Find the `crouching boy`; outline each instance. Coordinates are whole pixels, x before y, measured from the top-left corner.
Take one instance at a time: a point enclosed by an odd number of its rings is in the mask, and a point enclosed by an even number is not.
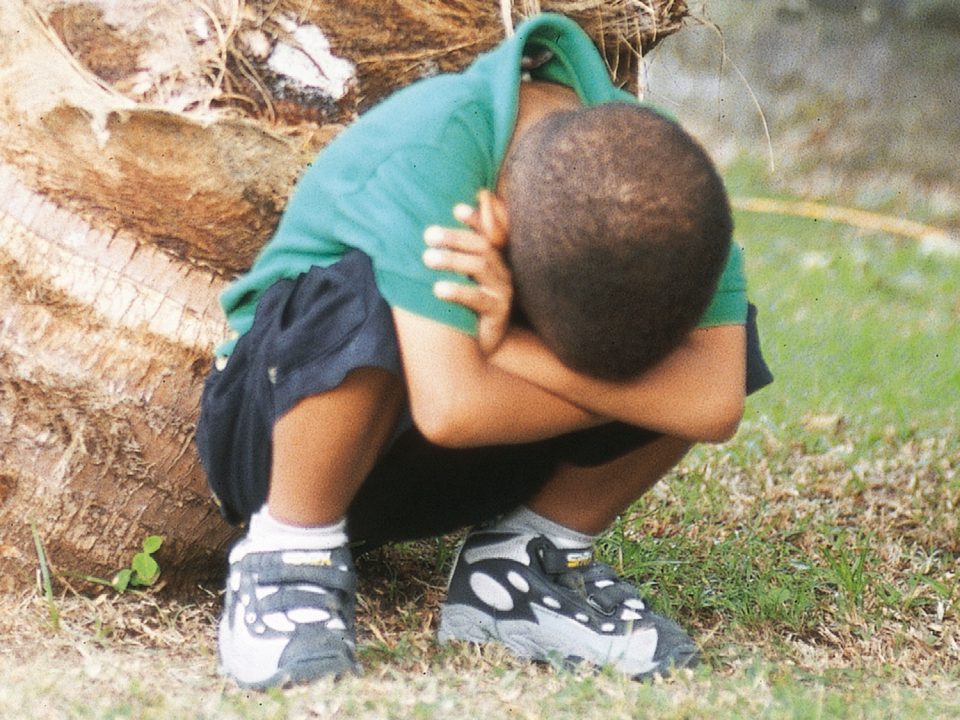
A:
[[[247,523],[247,533],[232,550],[219,642],[222,668],[242,686],[262,688],[356,671],[353,552],[393,540],[426,537],[473,525],[456,560],[439,628],[440,640],[497,641],[522,658],[578,658],[640,677],[694,661],[697,647],[677,624],[650,611],[633,587],[593,558],[593,541],[617,516],[670,469],[694,442],[725,440],[737,428],[746,394],[771,380],[759,351],[724,187],[707,155],[673,119],[612,86],[601,56],[581,29],[563,16],[544,14],[524,23],[514,36],[458,74],[442,75],[413,84],[367,113],[323,150],[301,179],[276,232],[250,270],[223,293],[222,304],[236,336],[220,348],[204,390],[198,440],[205,471],[229,521]]]

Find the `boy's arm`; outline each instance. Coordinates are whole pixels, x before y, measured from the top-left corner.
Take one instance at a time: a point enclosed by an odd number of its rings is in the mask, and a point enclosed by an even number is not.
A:
[[[507,240],[507,218],[499,216],[497,199],[486,191],[478,196],[477,209],[458,205],[453,214],[470,229],[430,228],[424,238],[432,249],[425,254],[424,261],[432,267],[467,274],[477,282],[475,286],[438,282],[435,291],[440,298],[466,306],[478,315],[478,340],[450,330],[445,334],[425,326],[419,341],[409,332],[408,355],[423,358],[424,348],[417,346],[428,334],[455,335],[449,339],[451,349],[471,356],[472,383],[489,376],[489,364],[550,393],[541,409],[550,410],[558,397],[594,416],[624,422],[693,441],[716,441],[728,439],[736,429],[742,415],[745,396],[746,354],[745,327],[736,324],[694,330],[682,345],[660,363],[631,382],[608,382],[576,373],[561,363],[534,334],[506,327],[512,299],[512,279],[501,254]],[[440,392],[428,404],[433,408],[454,400]],[[396,314],[399,332],[413,320]],[[444,357],[437,357],[438,367],[445,367]],[[444,392],[456,392],[455,382]],[[479,400],[497,401],[479,394]]]
[[[485,226],[484,236],[473,230],[433,227],[425,232],[424,239],[428,247],[424,255],[425,264],[473,278],[475,285],[440,280],[435,286],[437,297],[466,306],[477,314],[477,337],[472,337],[446,325],[395,306],[393,311],[413,420],[424,435],[437,444],[449,446],[473,446],[534,441],[605,422],[589,412],[489,363],[488,356],[501,343],[507,331],[512,294],[512,279],[500,253],[506,236],[496,228],[496,210],[489,191],[480,191],[477,210],[461,204],[454,208],[455,217],[472,228]]]
[[[633,380],[615,382],[597,379],[575,372],[561,363],[536,336],[513,328],[490,359],[494,365],[531,382],[593,413],[689,440],[713,442],[726,440],[735,432],[742,415],[745,397],[746,355],[746,329],[739,324],[695,329],[683,343],[660,363]]]
[[[527,442],[553,437],[563,433],[600,424],[606,420],[554,395],[518,376],[492,365],[482,353],[476,339],[441,323],[417,315],[395,307],[393,312],[406,380],[411,411],[415,424],[429,440],[443,446],[460,447]]]
[[[728,439],[736,430],[743,412],[745,389],[745,332],[743,326],[729,325],[694,330],[686,341],[662,362],[634,380],[613,382],[585,376],[566,367],[531,333],[513,330],[491,358],[483,357],[476,339],[435,321],[395,308],[394,316],[404,367],[413,420],[426,437],[439,445],[455,447],[533,441],[616,420],[697,442],[716,442]]]

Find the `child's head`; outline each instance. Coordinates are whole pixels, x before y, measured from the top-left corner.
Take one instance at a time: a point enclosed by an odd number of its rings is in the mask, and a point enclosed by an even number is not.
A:
[[[711,300],[729,249],[733,224],[723,183],[703,149],[678,125],[650,109],[632,104],[608,104],[549,115],[520,136],[501,170],[510,230],[508,250],[519,310],[551,350],[568,365],[589,375],[622,380],[644,371],[670,352],[699,321]]]

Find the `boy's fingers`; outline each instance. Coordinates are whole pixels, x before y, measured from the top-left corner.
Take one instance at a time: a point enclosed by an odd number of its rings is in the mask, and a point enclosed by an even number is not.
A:
[[[465,203],[460,203],[454,206],[453,211],[454,218],[458,221],[470,227],[475,231],[479,231],[480,223],[480,216],[477,209]]]
[[[432,269],[449,271],[470,277],[480,283],[501,281],[504,274],[499,267],[489,261],[487,256],[435,248],[429,248],[423,253],[423,263]]]
[[[507,241],[507,219],[503,203],[499,201],[493,193],[487,190],[482,190],[478,193],[477,202],[477,208],[474,214],[475,220],[478,224],[473,228],[497,248],[503,248]]]
[[[438,281],[434,286],[434,293],[440,299],[457,303],[464,306],[480,315],[491,312],[497,308],[501,301],[497,296],[478,286],[474,286],[448,281]]]
[[[436,226],[429,226],[424,233],[424,241],[428,246],[438,248],[446,248],[471,253],[481,253],[491,248],[491,243],[482,236],[472,230],[461,230]]]

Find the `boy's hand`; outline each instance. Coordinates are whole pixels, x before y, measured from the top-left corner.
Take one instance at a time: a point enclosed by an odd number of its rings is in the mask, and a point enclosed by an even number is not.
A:
[[[458,273],[475,280],[476,286],[450,281],[438,281],[434,286],[434,293],[438,298],[460,304],[475,312],[477,316],[477,340],[483,355],[489,355],[501,344],[508,328],[513,294],[512,277],[501,252],[507,242],[507,227],[505,213],[499,201],[488,191],[480,191],[476,209],[460,204],[453,209],[455,218],[469,227],[469,230],[431,226],[424,232],[424,240],[429,247],[423,255],[424,263],[430,268]]]

